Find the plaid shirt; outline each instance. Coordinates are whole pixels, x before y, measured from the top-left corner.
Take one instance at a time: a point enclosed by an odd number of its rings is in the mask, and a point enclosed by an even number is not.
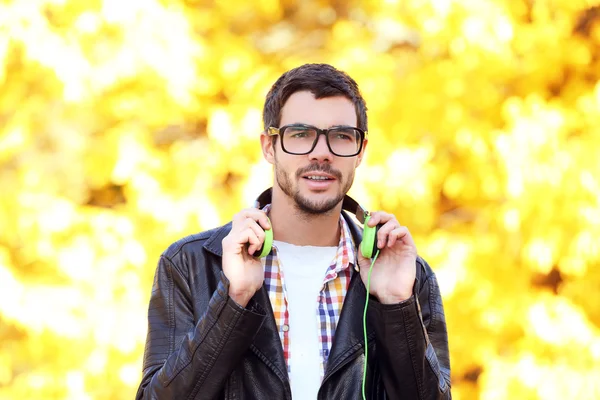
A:
[[[321,361],[320,365],[322,378],[326,365],[345,296],[350,282],[351,272],[351,265],[356,265],[356,253],[352,236],[348,225],[340,213],[340,223],[341,233],[336,255],[328,267],[324,276],[323,284],[315,305],[315,316],[319,329],[317,333],[319,338]],[[277,249],[273,246],[273,251],[266,257],[262,259],[265,273],[264,283],[268,292],[282,345],[288,373],[291,371],[292,354],[290,354],[289,316],[283,272],[280,267],[277,255]],[[263,210],[268,213],[271,205],[267,205]]]

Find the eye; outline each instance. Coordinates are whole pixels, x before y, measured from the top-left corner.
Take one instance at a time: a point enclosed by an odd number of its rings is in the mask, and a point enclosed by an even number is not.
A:
[[[304,127],[288,127],[285,131],[285,136],[290,138],[294,138],[296,139],[310,137],[314,136],[314,131],[308,128]]]
[[[294,131],[290,133],[291,137],[299,138],[302,137],[306,137],[308,134],[308,132],[304,130],[294,130]]]
[[[336,130],[331,132],[332,136],[333,139],[339,141],[355,141],[357,136],[356,131],[353,129],[338,129]]]
[[[340,132],[336,132],[335,138],[339,140],[352,140],[352,136],[346,133]]]

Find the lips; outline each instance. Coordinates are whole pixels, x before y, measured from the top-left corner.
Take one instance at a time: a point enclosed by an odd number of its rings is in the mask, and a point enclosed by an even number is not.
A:
[[[329,189],[336,182],[336,178],[332,175],[321,173],[311,172],[300,176],[305,183],[307,188],[312,191],[319,192],[325,191]]]
[[[301,177],[303,178],[312,181],[317,181],[315,182],[324,181],[333,180],[337,179],[334,176],[326,174],[320,174],[310,173],[312,174],[307,174]]]
[[[341,180],[342,174],[327,164],[319,165],[314,164],[307,167],[301,169],[297,171],[296,175],[298,178],[302,178],[307,179],[314,178],[316,179],[310,179],[316,181],[319,179],[324,180]]]
[[[298,179],[302,179],[305,183],[308,189],[312,191],[320,192],[328,190],[336,181],[341,180],[341,173],[338,171],[333,169],[330,165],[326,164],[321,165],[313,164],[296,172]]]

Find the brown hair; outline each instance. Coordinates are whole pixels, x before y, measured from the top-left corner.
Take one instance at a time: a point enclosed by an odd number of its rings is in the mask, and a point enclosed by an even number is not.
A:
[[[356,111],[358,127],[367,132],[367,111],[366,104],[359,90],[357,83],[347,74],[327,64],[305,64],[286,72],[274,83],[267,95],[263,110],[263,121],[265,130],[272,126],[279,127],[281,116],[281,111],[288,98],[293,94],[299,91],[310,91],[317,99],[338,96],[344,96],[353,102]]]

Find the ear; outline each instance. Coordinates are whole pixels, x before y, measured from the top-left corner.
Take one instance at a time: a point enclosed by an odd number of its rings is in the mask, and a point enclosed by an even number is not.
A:
[[[358,167],[361,163],[365,153],[368,142],[368,139],[365,138],[363,143],[363,147],[361,151],[357,156],[357,162],[356,166]]]
[[[271,164],[275,164],[275,151],[273,143],[274,142],[271,136],[267,135],[265,131],[263,131],[260,138],[263,155],[266,160]]]

